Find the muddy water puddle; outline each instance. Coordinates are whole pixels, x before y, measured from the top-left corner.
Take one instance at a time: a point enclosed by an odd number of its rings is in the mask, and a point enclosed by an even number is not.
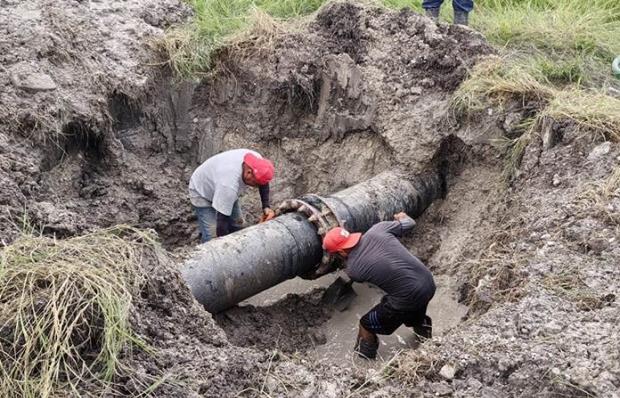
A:
[[[359,359],[353,354],[352,349],[357,335],[359,319],[371,308],[379,302],[383,294],[382,290],[370,285],[357,283],[352,286],[357,294],[346,310],[342,311],[335,310],[329,319],[319,327],[326,337],[325,343],[318,345],[309,354],[320,360],[331,362],[346,363],[364,366],[379,364],[390,359],[398,351],[409,348],[415,348],[418,343],[409,327],[402,326],[393,334],[389,336],[380,336],[380,345],[378,355],[379,361],[369,363]],[[435,276],[437,288],[436,294],[429,304],[428,313],[433,319],[433,336],[439,336],[444,334],[459,323],[467,311],[467,306],[458,303],[456,296],[456,283],[450,276]],[[293,293],[301,295],[306,294],[317,288],[327,288],[338,278],[338,274],[325,276],[315,281],[308,281],[297,278],[285,282],[253,297],[240,304],[248,304],[258,307],[273,305],[289,293]]]

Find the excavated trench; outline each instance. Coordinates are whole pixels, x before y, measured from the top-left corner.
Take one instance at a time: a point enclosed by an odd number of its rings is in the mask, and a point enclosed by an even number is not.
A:
[[[482,211],[485,193],[477,190],[495,180],[493,157],[487,157],[477,135],[451,118],[450,97],[478,57],[492,51],[481,37],[468,29],[434,23],[410,11],[393,12],[346,3],[334,3],[324,8],[301,32],[283,33],[273,38],[273,48],[239,54],[223,52],[212,75],[199,84],[175,82],[168,72],[152,73],[144,86],[123,88],[112,84],[89,103],[89,107],[66,117],[56,141],[15,145],[4,153],[21,155],[20,165],[1,170],[16,183],[8,185],[8,204],[15,213],[27,202],[29,220],[49,235],[65,237],[120,223],[154,229],[175,256],[186,257],[199,242],[195,219],[185,191],[192,171],[207,158],[228,148],[251,147],[274,161],[277,171],[272,186],[272,201],[276,203],[308,193],[323,195],[336,192],[389,170],[399,170],[413,176],[432,170],[446,176],[447,196],[433,204],[420,219],[414,234],[403,243],[435,272],[438,291],[430,306],[436,335],[442,335],[458,325],[468,309],[456,299],[464,283],[457,280],[453,267],[462,249],[463,224],[476,219]],[[357,296],[346,311],[340,311],[321,303],[322,293],[337,275],[329,275],[312,282],[293,279],[264,292],[215,317],[231,343],[237,346],[306,353],[316,359],[340,363],[344,357],[350,360],[359,317],[379,301],[382,293],[369,285],[355,284]],[[402,327],[393,336],[382,338],[381,355],[386,359],[395,351],[416,345],[409,330]],[[239,199],[248,226],[256,222],[259,211],[258,194],[250,191]],[[3,223],[2,238],[10,241],[18,231]],[[26,115],[22,120],[24,136],[36,129]],[[51,100],[41,96],[39,105]]]
[[[120,392],[99,391],[88,382],[83,395],[137,396],[162,381],[154,395],[162,397],[193,396],[448,396],[540,396],[609,395],[618,390],[617,307],[612,290],[617,287],[617,220],[608,216],[618,209],[618,197],[608,197],[600,209],[587,199],[617,166],[618,150],[616,143],[600,143],[569,125],[553,126],[562,141],[550,149],[541,137],[533,137],[524,152],[516,187],[499,189],[504,160],[501,151],[489,144],[513,139],[522,133],[520,125],[536,107],[520,102],[466,116],[453,109],[450,99],[480,58],[494,52],[481,35],[468,28],[433,22],[409,10],[391,11],[354,2],[332,2],[292,30],[260,26],[242,42],[215,55],[213,71],[200,82],[180,82],[158,61],[150,43],[187,19],[191,11],[177,0],[143,0],[86,2],[34,0],[30,2],[9,1],[0,11],[7,39],[0,42],[0,114],[0,244],[9,245],[23,233],[24,224],[56,238],[76,236],[116,224],[128,224],[156,231],[167,251],[146,256],[145,288],[133,297],[129,321],[136,334],[156,350],[156,355],[131,346],[120,359],[137,373],[113,381]],[[294,278],[215,316],[216,322],[192,297],[178,270],[199,242],[195,218],[186,195],[189,176],[202,161],[222,150],[250,147],[275,161],[277,171],[272,190],[274,203],[309,193],[328,195],[395,168],[413,177],[433,169],[447,176],[447,196],[434,202],[417,221],[415,232],[401,241],[434,273],[439,290],[429,306],[438,339],[398,357],[399,370],[386,380],[374,382],[373,371],[356,371],[351,351],[359,317],[378,301],[382,293],[368,285],[354,285],[357,295],[345,312],[321,303],[322,293],[337,275],[310,282]],[[382,339],[381,358],[414,344],[409,331],[405,327]],[[240,199],[247,226],[255,223],[259,209],[258,195],[251,191]],[[303,355],[277,355],[273,349]]]
[[[286,353],[303,352],[315,359],[337,364],[345,360],[358,362],[351,349],[357,335],[358,323],[362,315],[379,302],[383,294],[381,290],[369,284],[354,284],[355,296],[344,310],[323,301],[325,292],[341,273],[333,273],[314,281],[297,278],[291,279],[249,298],[232,308],[214,315],[214,319],[223,330],[232,344],[244,347],[255,347],[267,350],[277,349]],[[460,139],[450,135],[436,148],[432,165],[444,174],[448,190],[443,198],[437,199],[418,220],[419,224],[412,234],[402,241],[412,253],[421,257],[434,272],[438,291],[429,305],[429,314],[433,319],[435,336],[446,335],[467,316],[468,307],[460,301],[463,283],[450,273],[447,264],[436,263],[433,259],[458,256],[460,248],[457,240],[463,238],[456,233],[444,242],[437,234],[436,228],[440,228],[443,234],[449,234],[445,229],[454,229],[446,219],[454,218],[457,223],[470,221],[478,212],[481,197],[475,193],[474,187],[488,184],[497,174],[487,171],[487,166],[478,166],[469,171],[467,161],[471,156],[470,150]],[[402,326],[392,336],[381,336],[380,358],[387,361],[399,350],[418,347],[419,342],[409,328]],[[362,366],[381,366],[379,362]],[[457,192],[453,196],[449,188],[454,188]]]

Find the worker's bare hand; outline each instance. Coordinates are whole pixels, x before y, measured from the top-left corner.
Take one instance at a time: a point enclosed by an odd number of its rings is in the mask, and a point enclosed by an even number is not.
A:
[[[268,221],[274,218],[275,216],[275,212],[270,208],[266,208],[263,211],[263,215],[261,216],[260,223]]]
[[[397,221],[399,221],[406,218],[410,218],[409,217],[405,212],[400,212],[395,214],[394,215],[394,219]]]

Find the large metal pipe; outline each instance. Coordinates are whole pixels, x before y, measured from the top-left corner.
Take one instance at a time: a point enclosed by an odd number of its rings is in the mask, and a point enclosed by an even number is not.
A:
[[[295,212],[281,215],[268,222],[255,225],[224,237],[212,240],[200,246],[182,268],[182,275],[196,298],[210,312],[218,312],[230,307],[247,298],[295,276],[306,274],[319,264],[323,255],[321,236],[317,232],[317,228],[308,218],[306,214]],[[435,173],[409,180],[396,172],[384,172],[371,179],[329,196],[306,195],[299,200],[315,211],[319,210],[324,220],[328,219],[337,220],[350,231],[364,232],[377,222],[390,219],[394,213],[404,211],[416,218],[437,198],[443,195],[443,185],[441,177]],[[325,228],[318,227],[321,234]],[[333,221],[328,227],[335,226]]]

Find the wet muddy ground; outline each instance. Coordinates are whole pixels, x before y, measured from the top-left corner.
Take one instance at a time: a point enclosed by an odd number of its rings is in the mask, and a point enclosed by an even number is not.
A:
[[[356,295],[347,308],[342,311],[322,304],[320,300],[324,292],[341,274],[331,274],[314,281],[309,281],[297,278],[285,282],[259,294],[243,302],[237,307],[217,316],[216,320],[224,330],[233,344],[244,346],[258,345],[262,348],[281,349],[292,352],[302,350],[318,360],[337,364],[343,361],[351,362],[359,366],[380,367],[400,350],[414,348],[419,344],[409,327],[401,326],[393,335],[380,337],[379,361],[370,362],[358,359],[353,353],[352,349],[357,335],[359,319],[371,308],[379,302],[383,294],[381,290],[371,285],[355,283],[353,287]],[[451,276],[436,276],[437,291],[429,306],[428,312],[433,320],[433,332],[435,336],[444,335],[459,324],[467,311],[467,307],[457,301],[456,282]],[[273,331],[265,328],[265,323],[276,323],[278,314],[283,314],[283,327]],[[244,331],[241,336],[239,328],[242,324]]]

